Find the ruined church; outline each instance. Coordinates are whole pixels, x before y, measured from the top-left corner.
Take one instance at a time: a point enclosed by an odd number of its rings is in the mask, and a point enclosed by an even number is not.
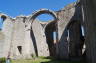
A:
[[[34,55],[38,57],[39,56],[51,56],[60,59],[71,59],[76,58],[80,59],[84,56],[86,55],[86,58],[89,62],[94,63],[96,62],[95,57],[94,55],[96,54],[94,50],[95,45],[92,44],[95,44],[95,39],[92,34],[92,37],[91,37],[90,32],[91,32],[96,35],[96,33],[92,32],[93,28],[95,29],[96,28],[90,26],[93,26],[93,22],[88,21],[93,19],[94,22],[95,18],[91,16],[95,13],[89,13],[94,10],[89,10],[92,9],[92,4],[88,3],[91,1],[89,0],[79,0],[81,1],[70,4],[63,8],[57,11],[53,11],[48,9],[41,9],[36,11],[30,15],[28,16],[18,16],[15,18],[13,18],[5,14],[1,13],[0,12],[0,17],[2,21],[3,25],[3,26],[0,30],[0,57],[6,57],[10,56],[10,58],[14,59],[18,59],[22,58],[25,59],[32,58]],[[51,15],[54,19],[54,20],[46,22],[39,21],[37,18],[37,17],[42,14],[47,14]],[[91,54],[93,51],[93,55]],[[94,39],[92,39],[93,36]],[[91,25],[88,24],[90,23]],[[55,36],[55,40],[54,38]],[[90,42],[91,40],[91,44]],[[92,47],[93,45],[93,49]]]
[[[0,57],[8,57],[6,56],[10,55],[10,58],[31,58],[32,55],[41,56],[50,56],[57,57],[63,59],[68,59],[70,57],[81,57],[82,55],[82,47],[84,46],[81,46],[83,43],[82,37],[83,38],[81,25],[82,17],[82,13],[80,8],[80,4],[78,3],[73,3],[58,11],[54,11],[47,9],[41,9],[35,12],[31,15],[27,16],[18,16],[15,18],[11,18],[11,17],[6,15],[2,13],[0,13],[1,18],[3,21],[3,26],[1,30],[0,31],[0,48],[3,48],[1,49],[0,50]],[[46,22],[39,21],[38,18],[36,21],[36,17],[44,13],[51,14],[49,15],[53,16],[54,20]],[[55,38],[57,39],[54,39],[54,34],[56,35]]]

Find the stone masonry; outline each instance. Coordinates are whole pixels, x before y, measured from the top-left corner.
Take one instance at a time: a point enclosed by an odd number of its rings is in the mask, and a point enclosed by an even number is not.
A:
[[[3,26],[1,30],[0,31],[0,57],[6,57],[10,56],[10,58],[14,59],[18,59],[22,58],[25,59],[32,58],[32,56],[51,56],[55,57],[59,59],[65,59],[78,58],[82,57],[83,53],[82,54],[83,45],[84,41],[82,39],[83,35],[82,34],[82,28],[81,30],[82,22],[82,10],[80,4],[81,3],[73,3],[71,4],[70,4],[64,8],[58,11],[54,11],[46,9],[41,9],[35,12],[31,15],[27,16],[18,16],[15,18],[11,18],[11,17],[6,15],[2,13],[0,13],[0,16],[3,21]],[[53,16],[54,20],[46,22],[39,21],[36,17],[42,14],[46,14],[45,13]],[[56,32],[56,40],[54,40],[54,36],[53,33]]]

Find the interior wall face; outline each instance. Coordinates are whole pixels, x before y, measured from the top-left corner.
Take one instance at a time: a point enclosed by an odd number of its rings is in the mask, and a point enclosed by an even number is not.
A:
[[[77,58],[75,57],[82,57],[82,51],[83,43],[81,39],[82,37],[81,24],[79,21],[73,21],[73,24],[71,21],[71,25],[70,23],[68,30],[69,30],[69,55],[71,58],[73,57]]]
[[[54,40],[54,35],[53,34],[55,30],[56,32],[56,26],[55,25],[57,22],[53,23],[48,24],[48,26],[46,26],[45,31],[46,37],[46,41],[48,45],[50,56],[54,56],[52,57],[56,56],[56,49],[55,42],[53,42],[57,40],[55,38]],[[55,36],[57,36],[56,34]]]
[[[43,30],[43,28],[39,22],[40,21],[34,21],[32,24],[32,28],[34,35],[36,43],[38,54],[38,56],[49,56],[49,52],[48,45],[46,41],[46,37],[44,31],[46,30]]]
[[[74,15],[75,11],[75,7],[71,7],[73,8],[67,8],[69,9],[64,8],[66,9],[60,11],[57,13],[58,17],[58,52],[59,50],[58,55],[61,59],[62,58],[68,59],[69,57],[68,50],[68,46],[67,35],[68,37],[67,32],[67,26],[66,28],[67,25],[70,21]]]

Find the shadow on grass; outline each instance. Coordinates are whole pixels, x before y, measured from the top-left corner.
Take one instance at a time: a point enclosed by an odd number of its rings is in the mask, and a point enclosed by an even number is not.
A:
[[[40,62],[43,63],[84,63],[86,62],[74,61],[57,61],[59,60],[53,61],[54,60],[46,62]]]
[[[50,57],[43,57],[43,59],[52,59],[50,61],[44,62],[39,62],[42,63],[86,63],[84,60],[78,61],[64,60],[60,60]]]

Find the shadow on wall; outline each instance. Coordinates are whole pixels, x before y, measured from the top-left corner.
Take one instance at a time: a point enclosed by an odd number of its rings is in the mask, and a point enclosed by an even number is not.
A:
[[[56,54],[56,50],[54,42],[55,38],[54,40],[54,31],[56,31],[56,25],[57,21],[53,21],[47,25],[45,29],[46,41],[48,45],[50,56],[55,56]]]
[[[33,31],[32,26],[31,28],[30,34],[33,44],[35,53],[38,58],[38,50],[35,37]]]
[[[67,57],[64,58],[64,55],[65,57],[68,53],[68,60],[81,60],[83,56],[82,51],[83,46],[84,42],[84,40],[82,40],[83,36],[82,35],[81,29],[82,17],[82,13],[81,8],[79,2],[76,6],[75,4],[75,12],[73,17],[72,15],[72,17],[69,22],[69,24],[68,22],[66,27],[64,27],[64,30],[60,39],[58,43],[59,53],[58,57],[62,59],[67,59],[65,58]],[[66,46],[63,45],[67,44],[66,45]],[[71,28],[70,26],[71,24]],[[65,52],[64,50],[65,48]]]

